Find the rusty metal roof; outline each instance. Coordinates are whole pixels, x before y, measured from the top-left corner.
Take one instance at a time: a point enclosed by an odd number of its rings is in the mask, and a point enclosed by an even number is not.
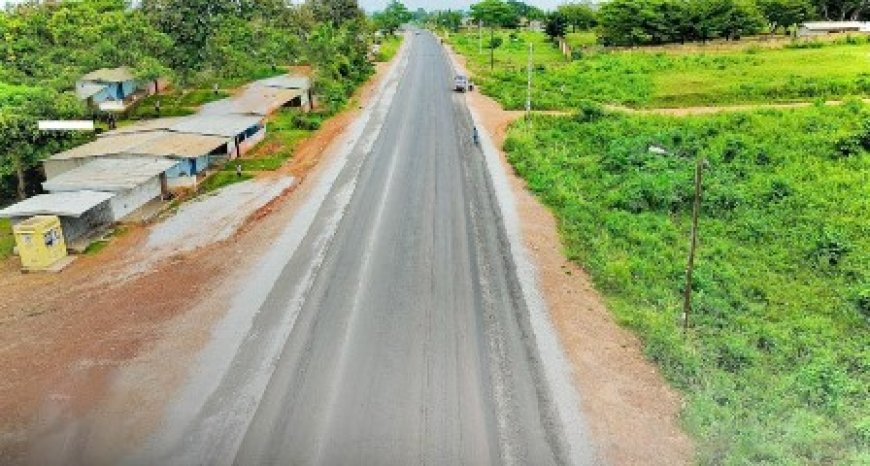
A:
[[[237,127],[251,122],[243,117],[241,122],[236,121],[236,126],[225,125],[221,127],[218,122],[214,122],[214,133],[227,132],[232,132],[226,135],[216,134],[181,133],[170,131],[161,130],[125,133],[103,136],[92,142],[52,156],[50,160],[65,160],[81,158],[116,156],[139,155],[157,157],[194,158],[209,154],[215,149],[230,142],[232,137],[250,127],[248,125],[236,132]],[[240,120],[237,116],[233,120]],[[254,124],[260,120],[256,119]]]
[[[57,160],[61,160],[102,156],[121,154],[139,145],[163,136],[165,132],[148,132],[144,133],[135,133],[125,134],[109,137],[103,137],[91,142],[54,155],[49,159]]]
[[[248,115],[257,115],[264,116],[272,113],[295,98],[302,95],[303,91],[299,89],[287,89],[256,85],[250,85],[237,95],[232,97],[208,103],[201,108],[201,113],[208,115],[229,115],[233,114]]]
[[[148,141],[129,150],[129,154],[157,156],[161,157],[194,158],[209,154],[216,149],[227,144],[233,140],[229,137],[197,134],[175,133],[168,132],[162,137]]]

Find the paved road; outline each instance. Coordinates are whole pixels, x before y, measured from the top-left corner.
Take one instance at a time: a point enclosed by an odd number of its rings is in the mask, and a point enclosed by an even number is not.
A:
[[[462,95],[451,92],[452,68],[437,40],[426,33],[409,37],[407,55],[401,61],[383,100],[383,108],[374,112],[323,199],[293,254],[281,265],[275,284],[260,291],[267,295],[225,371],[214,380],[215,386],[189,388],[176,404],[163,431],[133,463],[341,464],[563,464],[571,460],[539,363],[528,316],[482,154],[471,142],[471,120]]]

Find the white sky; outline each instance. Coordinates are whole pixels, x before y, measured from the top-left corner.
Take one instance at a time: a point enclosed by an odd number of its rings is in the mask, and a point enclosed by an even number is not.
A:
[[[467,9],[469,5],[476,2],[470,0],[404,0],[403,2],[409,9],[414,10],[421,7],[428,10],[443,9]],[[389,0],[358,0],[360,5],[368,11],[380,10],[387,4]],[[562,3],[566,3],[567,0],[526,0],[526,3],[537,6],[543,9],[551,9]],[[0,0],[0,5],[4,6],[8,4],[20,3],[23,0]]]

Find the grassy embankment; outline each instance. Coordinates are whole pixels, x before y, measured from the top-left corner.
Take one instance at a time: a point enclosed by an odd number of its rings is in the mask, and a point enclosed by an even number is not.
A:
[[[396,55],[402,43],[404,36],[402,35],[386,35],[381,39],[380,50],[376,57],[376,61],[381,62],[388,62]]]
[[[0,259],[4,259],[12,255],[15,244],[14,237],[12,233],[11,222],[9,219],[0,219]]]
[[[490,72],[488,50],[479,55],[477,33],[454,34],[450,39],[458,51],[471,59],[469,66],[485,92],[500,101],[508,109],[520,109],[524,106],[528,42],[534,43],[533,105],[538,109],[559,110],[578,108],[583,100],[645,108],[806,101],[870,95],[870,43],[861,37],[845,39],[832,43],[815,42],[789,44],[780,48],[745,47],[704,51],[694,49],[661,51],[633,50],[581,52],[581,58],[568,62],[542,33],[520,33],[511,38],[507,32],[499,32],[505,44],[495,51],[495,70]]]
[[[842,141],[859,133],[870,148],[869,109],[857,101],[844,106],[678,118],[608,114],[590,109],[576,117],[534,117],[531,133],[521,121],[515,124],[506,143],[509,159],[534,192],[555,212],[568,256],[586,267],[619,321],[641,335],[647,355],[662,368],[668,379],[686,395],[683,423],[696,440],[701,464],[869,464],[870,456],[870,229],[868,218],[870,194],[870,154]],[[711,162],[705,176],[691,328],[685,338],[680,331],[681,301],[693,192],[693,157],[684,155],[656,155],[648,151],[650,143],[673,148],[675,154],[695,154]]]

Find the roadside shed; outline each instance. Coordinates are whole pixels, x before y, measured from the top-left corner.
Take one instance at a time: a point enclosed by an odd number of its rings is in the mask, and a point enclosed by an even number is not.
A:
[[[171,127],[170,131],[182,133],[229,138],[226,153],[229,158],[235,158],[251,149],[265,137],[266,128],[263,116],[248,115],[216,114],[198,114],[185,118]]]
[[[93,71],[81,77],[76,84],[76,92],[80,99],[84,100],[90,105],[99,107],[105,110],[117,110],[118,106],[122,111],[126,106],[127,100],[134,95],[137,89],[136,79],[132,71],[128,67],[111,68],[104,68]]]
[[[117,137],[98,138],[94,141],[54,155],[45,160],[43,164],[47,178],[51,179],[65,172],[81,166],[98,157],[117,156],[128,152],[140,145],[163,136],[162,133],[156,132],[122,134]]]
[[[805,37],[822,36],[832,34],[855,33],[870,33],[870,22],[852,21],[820,21],[816,22],[807,22],[800,24],[797,33],[799,37]]]
[[[288,106],[301,108],[304,111],[310,111],[313,107],[313,99],[311,81],[310,77],[299,75],[281,75],[256,81],[251,85],[257,86],[281,89],[294,90],[302,91],[300,95],[289,102]]]
[[[109,202],[113,221],[120,221],[152,201],[161,199],[168,191],[166,172],[178,165],[179,161],[162,158],[149,158],[140,157],[127,159],[104,158],[91,161],[84,165],[64,173],[43,183],[43,188],[51,193],[86,191],[107,192],[115,194]]]
[[[54,215],[60,218],[65,241],[68,247],[74,247],[73,244],[86,239],[95,232],[112,224],[112,215],[109,200],[114,197],[114,193],[90,191],[73,191],[38,195],[15,204],[4,209],[0,210],[0,218],[9,218],[14,226],[32,217],[42,215]]]
[[[205,104],[199,112],[206,115],[246,115],[267,116],[282,107],[290,105],[295,100],[300,100],[303,93],[301,89],[289,89],[256,85],[252,84],[246,87],[237,95]]]
[[[128,132],[103,136],[93,142],[53,156],[43,162],[47,178],[51,180],[64,173],[102,158],[162,158],[177,161],[166,173],[167,179],[170,187],[193,185],[197,181],[189,178],[204,172],[214,160],[228,157],[228,152],[235,147],[233,138],[227,136],[179,133],[163,130]]]

